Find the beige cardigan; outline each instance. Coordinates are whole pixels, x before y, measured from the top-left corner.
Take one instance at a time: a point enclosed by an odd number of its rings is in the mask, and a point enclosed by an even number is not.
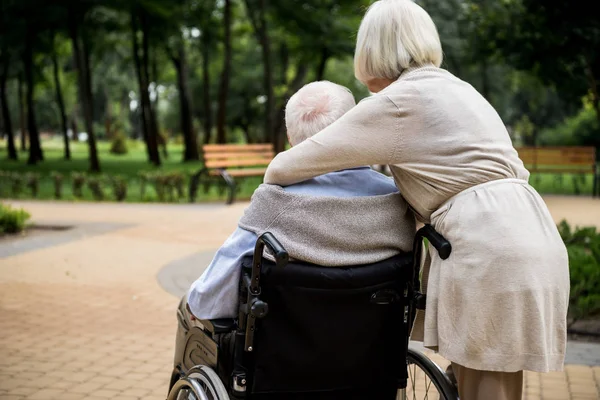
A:
[[[453,243],[453,254],[444,262],[433,252],[429,278],[424,343],[452,361],[473,369],[501,371],[533,370],[542,372],[562,369],[566,342],[566,318],[569,290],[568,261],[566,250],[544,202],[527,181],[529,175],[512,144],[504,124],[492,106],[471,86],[444,70],[431,66],[406,70],[397,81],[381,92],[364,100],[340,119],[318,134],[276,157],[268,168],[265,183],[288,185],[331,171],[368,164],[389,164],[396,183],[408,203],[422,221],[429,222]]]
[[[353,109],[324,130],[288,151],[279,154],[271,163],[265,176],[265,183],[271,184],[288,185],[332,171],[363,165],[388,164],[401,192],[424,222],[443,202],[465,189],[494,179],[511,178],[528,179],[529,175],[512,144],[504,124],[495,110],[472,86],[460,80],[445,70],[430,66],[405,71],[397,81],[381,92],[362,101]]]

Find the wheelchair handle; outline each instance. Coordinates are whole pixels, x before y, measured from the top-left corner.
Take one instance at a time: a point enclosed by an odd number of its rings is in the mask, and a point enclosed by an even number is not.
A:
[[[265,245],[273,254],[278,268],[284,267],[289,261],[289,256],[287,252],[281,243],[277,240],[273,234],[269,232],[264,232],[258,239],[255,246],[254,255],[254,259],[256,263],[262,258],[263,252]]]
[[[417,238],[422,237],[427,238],[430,243],[436,248],[441,259],[443,260],[447,259],[450,255],[452,251],[452,247],[450,242],[434,229],[431,225],[427,224],[417,232]]]

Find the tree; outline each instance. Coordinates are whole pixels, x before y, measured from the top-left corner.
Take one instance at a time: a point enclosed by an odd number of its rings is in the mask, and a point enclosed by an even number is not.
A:
[[[158,149],[158,131],[155,113],[152,108],[148,89],[150,84],[148,71],[149,55],[149,32],[148,17],[146,12],[143,8],[134,6],[131,12],[131,21],[132,43],[133,57],[139,86],[142,117],[142,123],[149,161],[158,167],[161,163],[160,156]],[[138,40],[138,33],[139,25],[141,25],[142,43],[141,47]]]
[[[231,7],[231,0],[225,0],[223,21],[224,31],[224,46],[223,67],[220,82],[218,106],[217,123],[217,143],[226,143],[226,126],[227,100],[231,71],[231,62],[232,58],[231,47],[231,16],[232,12]]]
[[[61,67],[60,69],[58,58],[55,41],[55,34],[52,35],[52,50],[51,57],[52,61],[54,82],[56,93],[56,99],[59,106],[59,111],[61,122],[61,126],[63,134],[64,148],[64,157],[67,161],[71,159],[70,146],[68,132],[68,125],[67,120],[60,79]]]
[[[79,21],[83,20],[89,10],[85,8],[77,8],[73,7],[69,9],[68,25],[70,37],[72,42],[73,57],[78,76],[79,86],[79,91],[83,112],[84,120],[88,136],[87,138],[89,153],[90,170],[93,172],[101,172],[100,164],[97,152],[96,140],[93,125],[93,105],[92,84],[89,58],[90,60],[89,47],[89,32],[83,32],[81,27]]]
[[[267,24],[267,0],[245,0],[246,11],[253,27],[254,32],[261,48],[263,67],[263,87],[265,95],[264,134],[266,141],[272,141],[276,152],[284,151],[284,142],[282,138],[274,133],[273,124],[275,101],[273,71],[271,49],[271,41]]]
[[[8,158],[12,160],[18,160],[18,155],[15,144],[11,118],[8,103],[8,98],[6,92],[6,85],[10,60],[6,47],[3,46],[0,55],[0,100],[2,111],[2,116],[4,132],[7,136],[7,142]]]
[[[545,83],[555,86],[563,98],[569,101],[579,101],[583,96],[590,95],[592,106],[600,122],[600,115],[598,79],[600,79],[600,56],[597,50],[600,46],[600,16],[589,3],[575,8],[572,4],[555,0],[513,0],[505,2],[485,2],[482,6],[472,1],[469,6],[472,20],[476,20],[480,36],[487,39],[487,44],[474,48],[475,52],[491,52],[500,56],[516,68],[531,71]]]
[[[41,148],[40,137],[36,119],[34,96],[35,81],[34,78],[34,70],[33,51],[34,41],[37,34],[37,29],[33,26],[29,25],[25,37],[25,48],[23,54],[23,63],[25,72],[27,113],[29,140],[30,138],[28,164],[36,165],[38,161],[43,161],[43,153]]]

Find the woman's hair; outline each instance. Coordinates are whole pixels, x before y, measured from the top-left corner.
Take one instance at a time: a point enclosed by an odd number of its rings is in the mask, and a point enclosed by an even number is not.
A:
[[[443,56],[440,40],[435,24],[427,12],[411,0],[379,0],[371,5],[361,23],[358,33],[355,55],[355,76],[363,83],[375,78],[397,79],[405,68],[432,64],[438,67],[441,65]]]
[[[293,95],[289,100],[286,106],[285,113],[285,117],[288,139],[292,147],[311,137],[325,128],[334,122],[356,105],[355,100],[350,90],[343,86],[327,81],[317,81],[306,85]]]

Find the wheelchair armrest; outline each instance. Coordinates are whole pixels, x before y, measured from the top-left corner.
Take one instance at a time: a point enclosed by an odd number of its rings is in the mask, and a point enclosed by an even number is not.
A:
[[[233,331],[235,328],[235,322],[233,318],[222,318],[224,319],[198,320],[207,330],[213,334],[227,333]]]

